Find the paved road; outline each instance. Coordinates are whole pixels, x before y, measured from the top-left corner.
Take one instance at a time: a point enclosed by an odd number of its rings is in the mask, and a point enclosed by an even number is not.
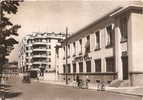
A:
[[[30,84],[23,84],[20,79],[16,78],[11,78],[11,80],[7,83],[12,85],[12,87],[10,88],[13,93],[19,93],[14,97],[9,99],[12,100],[140,100],[140,98],[138,97],[133,96],[129,96],[117,94],[110,93],[105,91],[99,91],[83,89],[79,89],[75,88],[62,86],[49,84],[37,82],[33,82]]]

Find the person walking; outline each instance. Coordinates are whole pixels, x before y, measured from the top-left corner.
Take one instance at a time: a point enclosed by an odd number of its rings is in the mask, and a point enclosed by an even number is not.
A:
[[[86,78],[85,83],[87,89],[88,87],[89,79],[87,75]]]
[[[73,88],[76,88],[77,84],[77,83],[75,79],[73,79]]]
[[[80,80],[78,74],[76,78],[77,85],[79,88],[80,84]]]

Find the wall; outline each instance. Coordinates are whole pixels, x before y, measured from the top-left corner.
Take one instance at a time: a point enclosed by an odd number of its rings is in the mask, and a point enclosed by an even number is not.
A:
[[[133,85],[135,85],[143,83],[143,81],[140,80],[140,77],[143,76],[142,73],[143,75],[143,58],[142,54],[143,50],[143,14],[132,13],[130,18],[131,22],[131,28],[130,26],[131,30],[129,40],[129,60],[130,72],[134,73],[133,74]]]

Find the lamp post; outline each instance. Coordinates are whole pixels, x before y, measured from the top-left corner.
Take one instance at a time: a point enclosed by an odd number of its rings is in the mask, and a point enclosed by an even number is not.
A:
[[[67,77],[68,70],[67,61],[68,63],[67,58],[67,42],[68,44],[67,38],[68,32],[68,28],[66,26],[66,32],[65,41],[66,39],[65,44],[65,58],[66,62],[65,66],[65,70],[66,78],[65,76],[66,84],[68,84],[68,75]]]

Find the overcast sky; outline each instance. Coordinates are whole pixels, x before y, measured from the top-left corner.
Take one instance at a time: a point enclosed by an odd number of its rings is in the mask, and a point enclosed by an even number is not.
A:
[[[100,0],[101,1],[97,0],[96,1],[91,0],[85,1],[87,0],[74,0],[70,1],[56,0],[31,0],[25,0],[25,2],[21,3],[20,8],[19,6],[18,12],[17,14],[12,16],[11,19],[15,24],[19,24],[22,26],[20,30],[19,31],[19,37],[15,38],[19,41],[27,34],[29,34],[33,32],[65,32],[65,27],[68,27],[70,32],[73,33],[84,27],[102,16],[118,6],[126,4],[127,0],[113,0],[115,1],[107,0],[106,1]],[[10,61],[18,60],[17,55],[18,50],[16,45],[16,49],[11,53],[10,57]],[[135,0],[130,0],[133,1]]]

